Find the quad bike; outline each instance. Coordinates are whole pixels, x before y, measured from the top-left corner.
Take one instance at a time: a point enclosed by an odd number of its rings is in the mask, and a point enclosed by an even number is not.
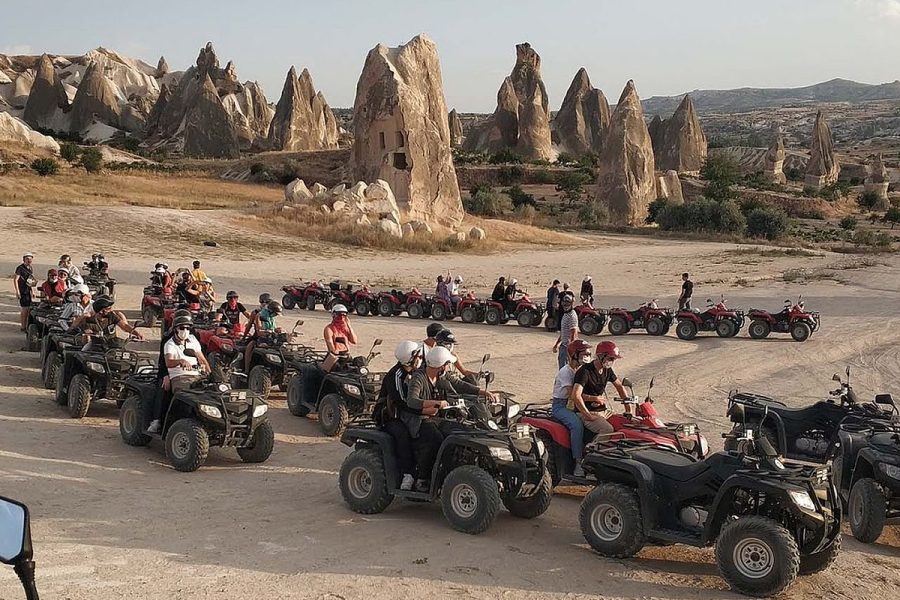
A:
[[[620,439],[658,445],[702,459],[709,451],[708,443],[695,423],[666,423],[659,418],[650,393],[654,384],[652,378],[645,398],[642,402],[636,397],[631,382],[625,377],[622,384],[631,391],[629,397],[621,400],[633,412],[612,415],[607,420],[614,429],[613,433],[605,436],[596,434],[585,428],[584,433],[586,442],[593,445],[613,444]],[[574,476],[575,463],[572,455],[569,429],[561,422],[555,419],[547,406],[527,405],[519,421],[535,428],[548,451],[547,465],[554,487],[564,480],[584,485],[588,481]]]
[[[800,342],[806,341],[820,326],[820,314],[815,311],[806,311],[801,297],[796,304],[777,313],[772,313],[763,310],[751,308],[747,315],[750,320],[748,331],[751,338],[756,339],[766,338],[771,332],[782,333],[789,333],[794,340]]]
[[[81,334],[67,333],[57,325],[51,327],[47,333],[42,339],[41,348],[41,375],[44,388],[55,390],[57,380],[63,364],[63,354],[65,349],[81,342]]]
[[[392,289],[389,291],[382,291],[377,294],[377,314],[384,317],[398,316],[405,311],[409,298],[419,298],[423,295],[414,287],[409,293],[396,289]]]
[[[163,317],[160,324],[162,334],[171,329],[175,311],[182,306],[188,310],[191,314],[194,330],[198,331],[202,329],[214,329],[217,325],[214,312],[203,312],[199,303],[192,303],[185,305],[178,305],[165,308],[163,313]]]
[[[578,318],[578,324],[580,333],[587,336],[597,335],[602,331],[607,321],[607,315],[605,311],[597,309],[588,303],[582,303],[574,307]],[[561,315],[559,310],[552,316],[548,315],[544,322],[545,328],[549,331],[558,331],[559,329]]]
[[[699,547],[714,546],[719,572],[733,590],[754,597],[770,597],[783,591],[801,574],[817,573],[831,566],[841,549],[841,505],[829,468],[782,462],[765,438],[755,440],[750,429],[737,440],[740,451],[715,453],[702,461],[670,449],[639,442],[625,441],[611,447],[591,449],[584,458],[584,469],[600,483],[583,499],[579,515],[581,531],[592,549],[605,556],[628,559],[646,545],[683,544]]]
[[[243,358],[246,345],[244,338],[244,326],[239,323],[230,327],[220,326],[214,328],[198,329],[197,336],[201,349],[209,364],[212,375],[219,381],[228,382],[234,387],[241,387],[240,381],[232,376],[243,372]]]
[[[384,373],[369,373],[368,363],[378,354],[374,349],[382,343],[382,339],[376,339],[368,355],[351,357],[347,354],[340,356],[338,362],[330,372],[325,372],[318,362],[295,363],[297,369],[289,379],[287,387],[287,402],[289,411],[295,416],[304,417],[311,413],[317,413],[320,427],[326,436],[338,436],[343,433],[352,417],[372,414]],[[343,343],[341,338],[337,338],[338,343]]]
[[[0,562],[12,565],[23,586],[26,600],[38,600],[39,596],[35,585],[35,564],[33,558],[32,538],[30,528],[30,516],[28,508],[25,504],[5,497],[0,497],[0,531],[4,532],[2,548],[0,546]]]
[[[658,307],[657,300],[653,299],[640,305],[638,309],[632,311],[621,308],[612,308],[608,310],[608,330],[613,335],[624,335],[635,329],[645,329],[649,335],[662,336],[668,332],[674,320],[674,315],[672,309]]]
[[[377,294],[371,291],[368,286],[364,286],[355,292],[353,295],[352,305],[348,305],[348,309],[354,310],[358,316],[366,316],[378,314],[378,310],[379,298]]]
[[[28,317],[28,322],[26,326],[26,351],[33,352],[38,352],[41,348],[42,339],[53,325],[57,324],[62,307],[58,305],[52,305],[42,301],[40,304],[32,307]]]
[[[491,299],[484,299],[480,301],[480,305],[484,313],[484,321],[486,324],[494,326],[504,324],[508,322],[509,318],[507,314],[505,305],[502,302]]]
[[[355,293],[353,290],[353,284],[335,280],[329,283],[324,307],[326,309],[330,311],[335,304],[342,304],[350,310],[354,310],[355,306]]]
[[[141,314],[144,325],[151,328],[155,326],[158,320],[162,320],[166,309],[174,309],[178,303],[173,293],[171,288],[163,288],[159,286],[146,286],[143,291],[143,295],[141,305]]]
[[[206,461],[210,446],[235,447],[242,461],[248,463],[264,463],[271,455],[274,445],[274,431],[267,418],[268,404],[249,390],[234,390],[227,384],[215,381],[214,377],[198,380],[190,389],[177,392],[170,399],[159,433],[148,433],[147,429],[153,417],[152,409],[155,405],[159,388],[156,370],[152,370],[131,376],[126,382],[126,397],[119,416],[119,430],[124,443],[133,446],[146,446],[154,439],[164,441],[166,457],[177,471],[191,472],[200,468]]]
[[[131,333],[125,341],[117,337],[99,338],[94,342],[102,348],[95,350],[83,351],[78,344],[63,350],[63,362],[57,378],[55,396],[57,403],[61,405],[67,405],[71,418],[83,418],[87,413],[92,402],[103,399],[114,401],[120,409],[125,398],[125,382],[132,375],[140,371],[154,368],[150,359],[141,359],[137,352],[128,349],[127,344],[135,340]]]
[[[299,307],[309,310],[315,310],[317,304],[325,305],[329,295],[324,286],[319,281],[313,281],[296,286],[288,285],[281,288],[285,293],[282,299],[282,304],[286,311]]]
[[[455,306],[438,297],[432,298],[431,311],[431,318],[438,321],[451,320],[459,316],[463,322],[470,323],[480,322],[485,319],[485,312],[483,307],[481,301],[476,298],[474,292],[469,291],[460,297]]]
[[[352,511],[362,514],[382,513],[396,497],[419,502],[440,502],[445,517],[452,528],[464,533],[479,534],[491,528],[502,503],[513,516],[529,519],[536,518],[546,511],[552,498],[551,480],[545,466],[544,447],[529,426],[520,423],[501,425],[478,403],[460,399],[439,412],[440,428],[446,432],[431,474],[419,474],[419,478],[431,480],[428,491],[408,491],[400,489],[401,474],[397,467],[393,437],[372,422],[348,428],[341,438],[341,442],[354,449],[342,463],[339,478],[342,496]]]
[[[838,389],[830,392],[831,398],[800,408],[792,408],[777,400],[756,394],[733,391],[729,394],[729,411],[734,406],[741,406],[742,410],[738,414],[743,420],[734,422],[733,431],[738,432],[752,427],[757,437],[764,438],[783,456],[789,459],[822,463],[829,461],[834,455],[840,425],[845,422],[862,422],[889,419],[893,408],[892,402],[886,402],[890,395],[876,395],[874,403],[860,402],[850,384],[850,371],[848,367],[845,379],[836,374],[831,379],[841,384]],[[734,449],[734,438],[726,439],[725,450]]]
[[[317,354],[312,347],[296,342],[297,328],[303,324],[303,320],[298,320],[290,332],[280,332],[266,338],[259,338],[250,359],[250,368],[247,378],[247,387],[263,399],[267,401],[273,386],[280,386],[280,389],[285,389],[289,376],[289,365],[303,362],[311,354]],[[244,357],[241,352],[234,361],[240,361],[235,370],[242,371]]]
[[[434,302],[434,298],[430,295],[423,294],[416,288],[407,296],[406,307],[406,312],[408,317],[414,319],[429,318],[432,314],[432,309]]]
[[[707,298],[707,310],[701,313],[699,309],[678,311],[675,315],[677,319],[676,334],[682,340],[693,340],[699,331],[715,331],[718,336],[724,338],[734,337],[744,325],[745,320],[744,311],[728,309],[724,295],[717,304]]]
[[[84,262],[83,280],[88,287],[93,298],[99,295],[106,295],[115,301],[115,290],[116,280],[109,276],[109,266],[104,262],[100,263],[99,267],[90,262]]]
[[[511,316],[515,319],[518,324],[523,327],[530,327],[539,326],[542,322],[545,316],[546,310],[543,304],[533,302],[528,294],[523,292],[517,300]]]

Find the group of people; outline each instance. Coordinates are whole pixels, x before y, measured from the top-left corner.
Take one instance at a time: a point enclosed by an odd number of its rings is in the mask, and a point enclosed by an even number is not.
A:
[[[170,272],[168,264],[161,262],[156,263],[150,274],[151,286],[156,294],[164,296],[174,296],[179,303],[199,305],[201,312],[211,316],[215,313],[216,294],[212,281],[202,268],[199,260],[193,260],[192,269],[178,269],[174,275]]]
[[[459,274],[454,277],[449,270],[446,275],[439,275],[436,281],[435,296],[445,302],[455,310],[462,296],[462,289],[463,279]]]
[[[26,252],[22,258],[22,263],[16,268],[13,280],[14,291],[20,306],[20,326],[23,332],[27,327],[32,305],[37,296],[50,305],[63,305],[66,320],[80,315],[77,305],[89,305],[91,301],[91,294],[78,267],[72,263],[70,254],[64,254],[59,257],[57,267],[48,269],[46,278],[39,286],[34,274],[34,253]],[[93,272],[95,263],[98,271],[107,266],[101,254],[93,254],[91,261],[84,264]]]

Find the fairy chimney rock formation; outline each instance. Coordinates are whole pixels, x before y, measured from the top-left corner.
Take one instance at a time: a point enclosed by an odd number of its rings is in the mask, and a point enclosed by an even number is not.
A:
[[[655,164],[653,150],[647,125],[644,120],[641,104],[633,82],[629,80],[610,119],[610,125],[598,163],[598,175],[595,198],[598,203],[607,208],[611,224],[617,225],[637,225],[644,222],[649,204],[656,199],[657,183],[655,176]]]
[[[104,76],[104,66],[102,61],[94,61],[89,64],[79,85],[72,104],[71,113],[71,132],[82,132],[95,121],[115,127],[119,126],[121,111],[115,88],[111,82]]]
[[[451,147],[455,147],[460,145],[463,139],[463,130],[461,121],[457,113],[456,109],[452,109],[448,115],[448,122],[450,134]]]
[[[609,126],[610,112],[608,101],[601,91],[592,87],[586,69],[582,67],[576,74],[567,92],[559,111],[552,123],[553,142],[558,146],[560,151],[576,155],[584,155],[590,153],[599,154],[602,149],[602,141]]]
[[[451,155],[450,134],[439,59],[436,44],[424,35],[418,35],[404,45],[394,48],[379,44],[368,53],[357,87],[353,116],[354,136],[351,163],[354,179],[364,181],[384,180],[392,190],[398,203],[407,210],[409,219],[452,226],[461,222],[464,215],[459,189]]]
[[[867,176],[864,182],[864,190],[868,193],[874,193],[877,198],[877,202],[872,208],[876,210],[887,210],[890,205],[888,197],[889,180],[888,173],[883,162],[881,152],[875,156],[871,164],[867,166]]]
[[[840,166],[834,154],[832,133],[820,109],[817,113],[813,133],[813,137],[811,145],[811,155],[805,172],[805,186],[810,187],[817,190],[836,182],[840,172]]]
[[[231,115],[227,112],[209,75],[205,73],[201,87],[195,101],[185,117],[184,134],[184,152],[186,156],[218,158],[236,158],[240,156],[239,145]]]
[[[765,154],[763,174],[767,180],[773,183],[782,184],[786,183],[786,177],[783,171],[783,167],[785,158],[785,151],[782,132],[779,128],[775,132],[775,138]]]
[[[280,98],[276,106],[275,113],[268,130],[268,141],[271,148],[276,150],[299,151],[317,150],[337,147],[338,133],[336,120],[323,95],[316,92],[309,71],[304,69],[299,78],[293,65],[288,71]]]
[[[517,60],[512,72],[503,82],[498,93],[498,105],[494,113],[485,124],[467,138],[466,148],[475,151],[495,151],[505,148],[513,149],[525,158],[549,160],[553,158],[548,97],[541,75],[540,67],[541,59],[528,42],[516,45]]]
[[[685,96],[672,117],[657,123],[655,119],[651,124],[653,130],[651,137],[657,169],[666,171],[674,170],[680,173],[698,173],[707,157],[707,141],[689,94]]]
[[[160,78],[169,73],[170,69],[168,64],[164,56],[161,56],[158,62],[155,74],[155,78]]]
[[[62,110],[67,110],[69,105],[67,95],[54,67],[52,60],[47,54],[43,54],[38,63],[34,81],[24,109],[23,120],[30,126],[34,128],[41,128],[54,129]]]

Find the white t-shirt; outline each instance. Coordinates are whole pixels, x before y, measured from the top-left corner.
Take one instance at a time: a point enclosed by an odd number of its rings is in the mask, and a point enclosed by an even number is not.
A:
[[[182,360],[188,360],[196,369],[187,369],[181,366],[169,367],[168,371],[170,379],[185,375],[196,375],[200,373],[196,368],[199,362],[197,358],[185,355],[184,350],[189,348],[199,355],[202,351],[198,341],[193,335],[189,335],[183,344],[179,344],[174,337],[167,342],[164,347],[164,354],[167,359]]]
[[[574,383],[576,371],[570,366],[567,364],[559,370],[554,382],[552,399],[567,399]]]

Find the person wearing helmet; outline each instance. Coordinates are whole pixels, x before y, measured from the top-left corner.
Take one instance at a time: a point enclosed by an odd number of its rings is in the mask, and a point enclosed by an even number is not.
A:
[[[33,263],[34,255],[30,252],[26,252],[23,256],[21,264],[16,268],[13,280],[15,294],[20,306],[20,325],[21,331],[26,331],[32,306],[33,290],[36,284],[33,269]]]
[[[562,292],[559,297],[559,306],[560,318],[559,322],[560,332],[552,351],[558,355],[558,368],[562,368],[568,361],[567,346],[573,341],[578,339],[579,330],[578,317],[577,313],[574,308],[574,295],[570,292]]]
[[[516,298],[519,291],[517,284],[517,279],[512,278],[509,283],[504,292],[504,304],[507,315],[511,315],[514,313],[516,304]]]
[[[586,428],[597,434],[608,434],[614,430],[606,419],[613,413],[608,407],[605,392],[606,385],[610,383],[615,387],[621,399],[627,398],[627,393],[612,368],[612,364],[622,356],[616,344],[610,340],[598,343],[593,361],[581,366],[576,373],[569,406],[570,409],[576,409]],[[630,407],[626,404],[626,412],[630,412]]]
[[[328,353],[322,367],[325,372],[330,372],[337,363],[340,356],[346,356],[350,350],[350,346],[358,344],[358,340],[350,322],[348,308],[342,304],[338,303],[332,307],[332,321],[324,327],[323,335]]]
[[[240,324],[240,317],[243,315],[248,321],[252,318],[244,305],[239,302],[239,296],[236,291],[227,291],[226,298],[226,302],[222,303],[218,309],[217,314],[217,321],[222,322],[232,328]]]
[[[582,304],[593,305],[593,300],[594,290],[592,282],[592,277],[589,275],[585,275],[581,285],[580,296]]]
[[[83,279],[77,266],[72,263],[70,255],[64,254],[59,257],[58,266],[60,268],[64,268],[68,271],[69,279],[77,283],[83,283]]]
[[[433,322],[427,326],[426,331],[426,338],[423,342],[426,351],[427,350],[435,346],[436,344],[435,338],[437,334],[445,329],[445,328],[441,323],[437,322]]]
[[[468,383],[476,384],[476,376],[478,373],[468,370],[461,362],[455,350],[457,342],[454,334],[448,329],[444,328],[435,334],[433,339],[434,345],[446,348],[454,355],[456,361],[448,370],[447,377],[452,381],[458,376],[464,378]]]
[[[63,330],[67,330],[75,320],[85,314],[86,311],[90,311],[91,295],[88,287],[84,284],[80,284],[75,286],[67,292],[66,298],[67,302],[64,306],[59,318],[59,323]]]
[[[69,279],[69,271],[64,268],[57,268],[58,284],[58,289],[60,289],[64,297],[72,285],[73,285]]]
[[[566,363],[559,369],[554,382],[551,400],[551,415],[566,426],[570,434],[570,447],[575,466],[574,473],[575,477],[583,477],[584,473],[581,463],[583,452],[584,425],[575,412],[568,407],[578,368],[592,359],[590,347],[585,341],[576,339],[567,345]]]
[[[59,280],[57,269],[48,269],[47,279],[40,285],[40,291],[44,302],[54,305],[61,305],[64,300],[64,294],[67,288]]]
[[[383,378],[373,416],[381,428],[392,436],[394,442],[397,465],[402,477],[400,489],[411,490],[414,484],[415,466],[415,456],[409,431],[400,418],[400,411],[406,407],[406,397],[408,393],[408,384],[412,374],[421,366],[424,354],[423,344],[412,341],[403,341],[398,344],[394,353],[397,363],[386,373]]]
[[[214,307],[216,298],[211,279],[205,277],[202,279],[192,281],[188,286],[186,291],[189,299],[188,303],[196,303],[200,305],[200,312],[205,315],[212,315],[214,311]]]
[[[175,297],[182,303],[187,304],[192,301],[192,295],[188,294],[188,290],[192,284],[189,272],[184,271],[175,285]]]
[[[260,342],[264,342],[274,335],[282,331],[277,327],[276,318],[283,313],[283,309],[280,303],[271,299],[266,306],[254,314],[253,318],[247,331],[245,338],[250,340],[245,349],[245,373],[249,373],[253,354],[255,348]]]
[[[85,345],[84,350],[89,351],[96,347],[95,340],[102,346],[106,346],[116,338],[117,328],[131,335],[138,340],[143,340],[143,336],[128,321],[122,312],[114,310],[114,301],[107,296],[99,296],[92,302],[90,315],[85,311],[80,317],[76,318],[68,329],[69,333],[79,330],[92,333],[89,343]]]
[[[181,315],[173,320],[173,330],[174,334],[166,343],[164,347],[165,364],[168,370],[169,384],[172,393],[189,388],[193,383],[202,377],[200,369],[208,373],[210,369],[209,365],[202,353],[200,343],[192,333],[193,321],[191,315]],[[190,354],[186,353],[187,350],[193,350]]]

